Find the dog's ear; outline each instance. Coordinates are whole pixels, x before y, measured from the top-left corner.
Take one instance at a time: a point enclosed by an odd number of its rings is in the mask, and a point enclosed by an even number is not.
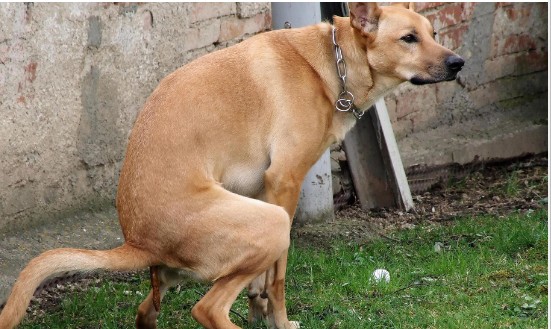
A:
[[[347,5],[349,5],[350,21],[352,26],[362,32],[362,34],[366,34],[377,30],[379,17],[381,13],[381,10],[377,4],[372,2],[352,2]]]
[[[394,3],[391,5],[396,6],[400,6],[415,12],[415,2],[400,2],[398,3]]]

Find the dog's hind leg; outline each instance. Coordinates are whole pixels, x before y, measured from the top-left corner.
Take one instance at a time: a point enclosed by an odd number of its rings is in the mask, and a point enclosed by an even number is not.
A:
[[[136,329],[156,329],[156,321],[160,311],[155,305],[156,301],[154,299],[154,288],[151,291],[138,308],[136,320]],[[157,266],[155,270],[156,272],[156,280],[158,280],[159,286],[159,294],[160,302],[168,290],[170,288],[181,282],[186,276],[181,274],[178,270],[162,266]]]
[[[232,323],[229,317],[229,313],[231,306],[239,294],[249,282],[255,278],[258,274],[233,274],[216,281],[212,287],[207,293],[192,309],[192,315],[200,324],[206,328],[219,329],[238,329],[241,328]]]
[[[214,282],[213,286],[192,310],[193,317],[206,328],[227,329],[239,328],[230,321],[229,312],[232,304],[241,290],[254,279],[270,268],[290,246],[290,218],[283,208],[264,202],[244,197],[230,192],[217,185],[213,185],[179,202],[175,202],[164,207],[160,217],[172,226],[163,231],[153,233],[163,238],[170,249],[163,250],[164,257],[159,260],[164,264],[168,264],[172,268],[179,268],[199,280]],[[139,318],[145,322],[147,326],[154,328],[154,320],[156,316],[153,293],[140,306]],[[166,291],[168,284],[163,283],[162,274],[160,292]]]

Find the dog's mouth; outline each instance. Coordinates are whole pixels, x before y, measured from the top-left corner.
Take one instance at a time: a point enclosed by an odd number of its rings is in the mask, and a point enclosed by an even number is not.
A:
[[[415,85],[420,85],[431,84],[440,82],[445,81],[452,81],[456,79],[457,77],[457,73],[453,73],[443,78],[424,78],[417,76],[412,77],[409,81],[411,83]]]

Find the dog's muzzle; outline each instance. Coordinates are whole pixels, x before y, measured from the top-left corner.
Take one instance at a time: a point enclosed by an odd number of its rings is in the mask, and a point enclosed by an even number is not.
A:
[[[440,74],[436,74],[432,77],[427,79],[419,76],[415,76],[410,79],[411,84],[420,85],[435,83],[443,81],[450,81],[455,80],[459,71],[464,67],[465,61],[459,56],[454,54],[449,56],[444,60],[444,64]]]

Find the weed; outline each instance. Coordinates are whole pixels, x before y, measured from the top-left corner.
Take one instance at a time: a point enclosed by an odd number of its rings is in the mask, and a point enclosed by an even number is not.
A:
[[[508,177],[504,188],[504,192],[505,196],[510,197],[514,197],[518,195],[521,190],[521,187],[519,186],[520,182],[519,180],[517,171],[513,171]]]

